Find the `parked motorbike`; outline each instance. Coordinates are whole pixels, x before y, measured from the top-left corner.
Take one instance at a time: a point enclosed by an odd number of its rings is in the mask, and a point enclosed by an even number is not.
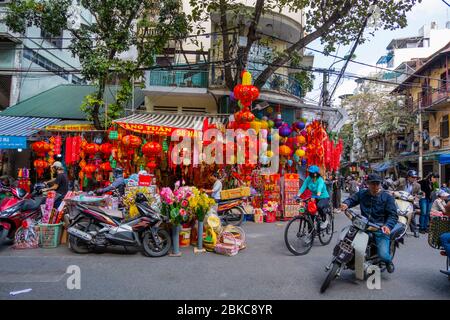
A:
[[[42,190],[46,186],[42,183],[38,183],[34,186],[32,194],[27,193],[25,190],[18,188],[13,188],[9,190],[13,197],[4,198],[0,205],[0,245],[7,243],[11,243],[15,237],[15,233],[25,220],[29,218],[38,219],[41,215],[40,207],[45,201],[45,197],[42,196]]]
[[[414,205],[416,198],[409,193],[405,191],[396,191],[392,194],[394,196],[397,208],[397,212],[399,216],[399,221],[410,227],[411,233],[412,231],[417,239],[419,236],[419,232],[418,227],[415,221],[415,209]],[[406,234],[406,228],[405,231]]]
[[[377,248],[373,232],[381,230],[381,225],[370,222],[368,218],[356,213],[351,210],[346,210],[345,214],[352,222],[353,224],[343,229],[340,235],[338,244],[335,246],[331,263],[326,268],[328,274],[320,289],[320,293],[324,293],[329,286],[332,280],[340,276],[341,271],[345,269],[354,270],[358,280],[364,280],[368,267],[374,265],[379,266],[381,271],[385,271],[386,267],[379,257],[377,252]],[[404,243],[404,236],[407,225],[400,222],[393,228],[390,235],[391,241],[390,253],[393,258],[400,243]]]
[[[223,225],[232,225],[237,226],[241,225],[244,219],[246,212],[244,208],[245,198],[238,198],[240,199],[223,200],[218,203],[218,208],[217,212],[222,221]]]
[[[81,204],[76,204],[77,214],[70,223],[68,230],[70,247],[74,252],[82,254],[91,252],[97,249],[106,249],[106,247],[115,245],[140,248],[146,256],[153,257],[160,257],[167,254],[171,246],[171,238],[167,230],[160,228],[162,224],[170,220],[151,208],[146,197],[141,193],[136,194],[136,205],[140,215],[129,221],[124,220],[123,213],[120,211],[111,210],[100,207]]]

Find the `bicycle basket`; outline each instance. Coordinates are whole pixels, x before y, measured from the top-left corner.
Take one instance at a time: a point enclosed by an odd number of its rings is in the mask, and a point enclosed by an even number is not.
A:
[[[430,246],[438,250],[441,246],[440,241],[440,237],[443,233],[447,233],[450,232],[450,221],[449,217],[445,216],[443,217],[432,217],[430,221],[430,228],[428,236],[428,242]]]

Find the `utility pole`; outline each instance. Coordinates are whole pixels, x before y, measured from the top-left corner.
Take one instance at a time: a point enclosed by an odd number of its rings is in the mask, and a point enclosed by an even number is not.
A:
[[[418,113],[419,121],[419,149],[418,168],[418,173],[419,177],[423,178],[423,133],[422,116],[422,112],[420,102],[419,103],[419,115]]]
[[[329,76],[328,70],[324,70],[323,74],[323,78],[322,95],[322,105],[326,107],[329,106],[329,94],[328,90]]]

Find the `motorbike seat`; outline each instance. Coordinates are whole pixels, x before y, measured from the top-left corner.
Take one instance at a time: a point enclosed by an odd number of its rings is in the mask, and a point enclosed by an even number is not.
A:
[[[26,211],[31,211],[36,210],[40,208],[40,205],[44,203],[45,198],[39,198],[31,200],[33,199],[24,200],[21,206],[21,210]]]
[[[140,213],[146,216],[157,215],[158,213],[147,204],[149,203],[137,203],[137,207]]]
[[[95,206],[85,205],[88,209],[104,214],[108,215],[108,216],[120,219],[123,219],[124,217],[123,213],[121,211],[117,210],[110,209],[102,207]]]

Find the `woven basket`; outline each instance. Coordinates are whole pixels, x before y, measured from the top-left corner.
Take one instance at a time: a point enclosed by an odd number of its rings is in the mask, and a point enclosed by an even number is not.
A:
[[[222,231],[231,233],[234,237],[235,238],[240,249],[245,249],[246,247],[246,238],[245,231],[241,228],[237,226],[229,225],[228,225],[224,228],[224,230]]]
[[[229,232],[222,232],[219,239],[219,243],[217,243],[214,249],[216,253],[224,255],[231,256],[237,255],[239,251],[239,245],[237,240],[233,234]]]
[[[443,233],[447,233],[450,232],[450,219],[447,215],[443,217],[432,217],[430,221],[430,228],[428,236],[428,242],[430,246],[438,250],[441,246],[440,241],[440,237]]]

